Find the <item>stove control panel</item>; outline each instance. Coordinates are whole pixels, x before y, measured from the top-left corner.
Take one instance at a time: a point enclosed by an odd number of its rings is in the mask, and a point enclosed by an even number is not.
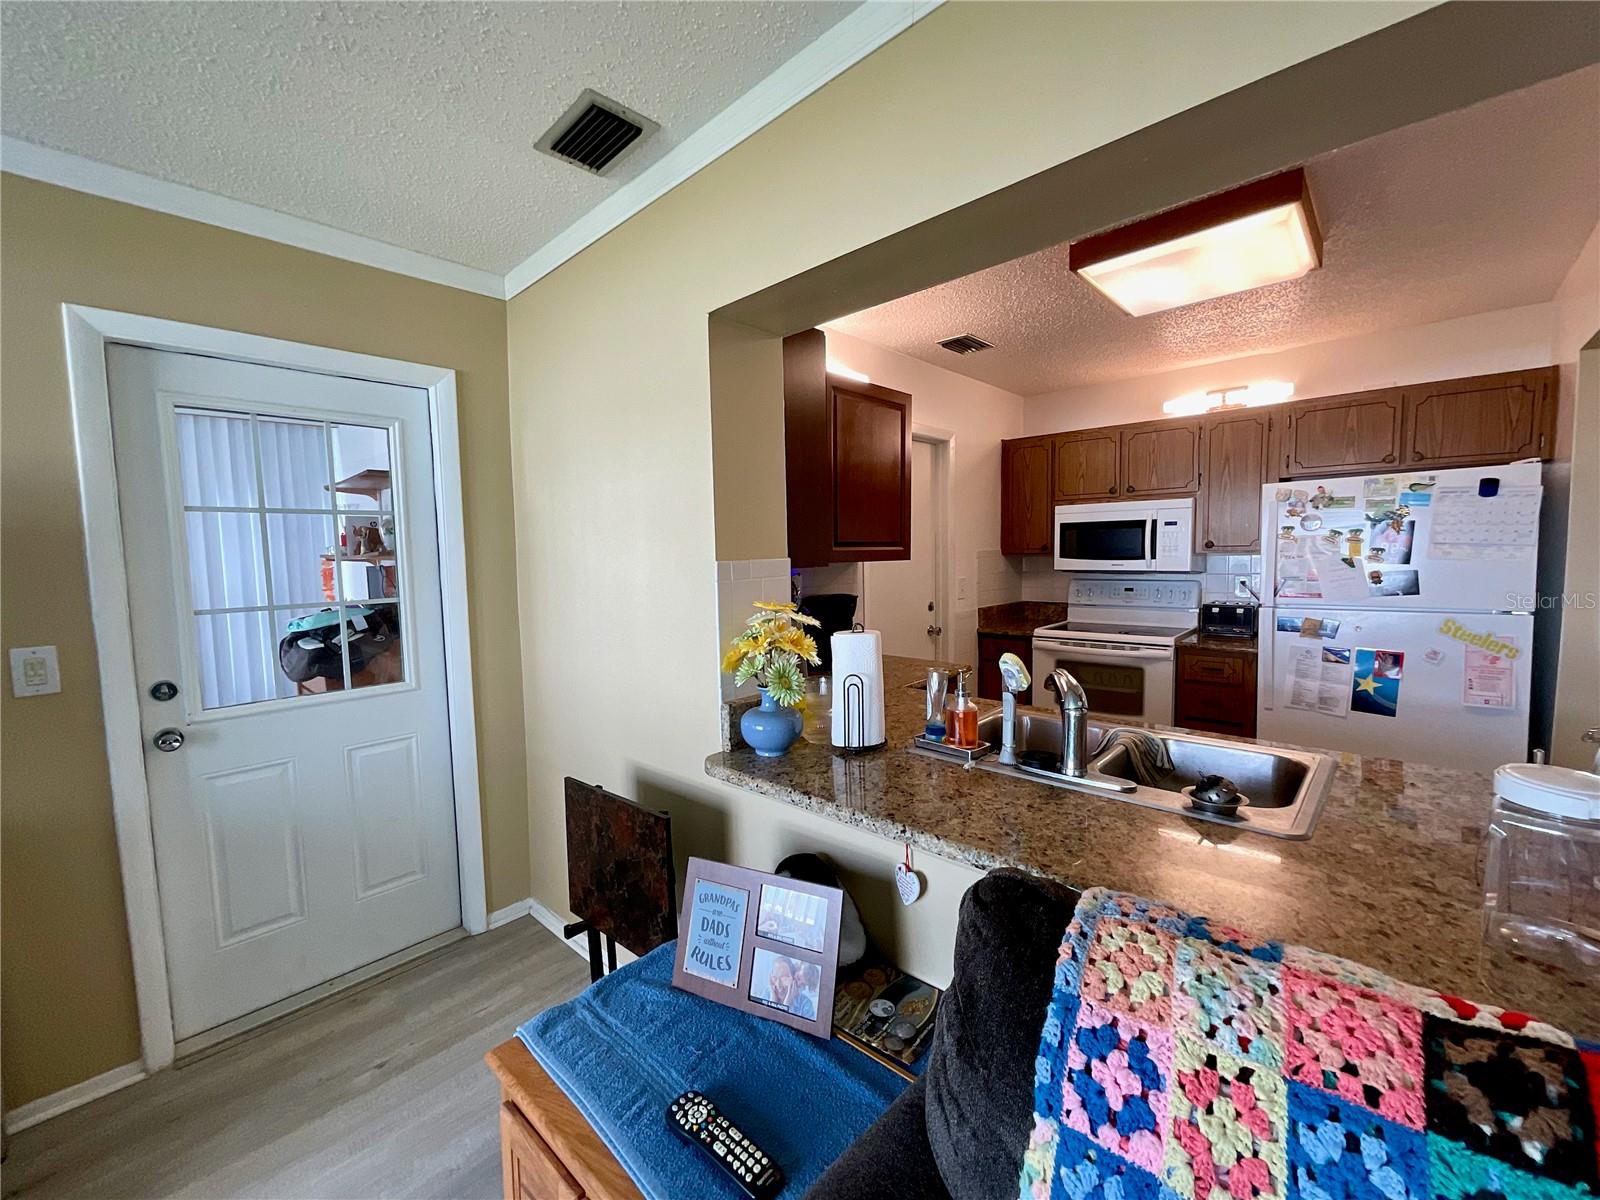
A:
[[[1069,586],[1068,605],[1083,605],[1170,609],[1195,609],[1199,606],[1201,590],[1200,581],[1193,579],[1123,579],[1074,577]]]

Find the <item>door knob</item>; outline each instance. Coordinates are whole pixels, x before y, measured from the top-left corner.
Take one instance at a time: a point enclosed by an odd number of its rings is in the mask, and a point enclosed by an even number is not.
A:
[[[180,730],[173,728],[168,728],[158,731],[151,741],[158,750],[169,753],[177,750],[185,743],[185,736]]]
[[[931,624],[927,627],[926,632],[929,637],[937,637],[942,635],[942,626]]]

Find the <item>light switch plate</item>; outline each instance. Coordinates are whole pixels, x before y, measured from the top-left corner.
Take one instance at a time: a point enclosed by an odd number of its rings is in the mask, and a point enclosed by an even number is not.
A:
[[[56,645],[15,647],[10,649],[10,659],[13,695],[20,698],[59,693],[61,689]]]

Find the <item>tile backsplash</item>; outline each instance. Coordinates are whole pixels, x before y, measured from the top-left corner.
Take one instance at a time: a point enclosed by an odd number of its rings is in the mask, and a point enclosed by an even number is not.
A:
[[[756,600],[785,601],[790,600],[790,564],[788,558],[719,561],[716,566],[720,642],[719,650],[725,648],[746,624]],[[725,700],[744,695],[754,695],[756,690],[753,683],[735,687],[731,676],[721,675],[721,696]]]
[[[1010,599],[1057,602],[1066,601],[1070,573],[1056,572],[1048,555],[1005,558],[1016,588],[1016,594],[984,599],[980,588],[980,603],[1000,603]],[[1211,554],[1203,558],[1203,572],[1195,575],[1202,583],[1202,600],[1228,600],[1248,597],[1237,590],[1237,581],[1243,577],[1260,594],[1263,568],[1260,555],[1231,555]],[[980,577],[982,569],[982,559],[980,554]]]

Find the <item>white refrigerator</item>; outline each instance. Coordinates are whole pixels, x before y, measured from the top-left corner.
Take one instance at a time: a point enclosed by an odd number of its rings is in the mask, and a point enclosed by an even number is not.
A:
[[[1263,603],[1259,630],[1258,736],[1264,739],[1414,762],[1481,770],[1527,759],[1541,465],[1529,462],[1501,466],[1303,480],[1265,486],[1262,498]]]

